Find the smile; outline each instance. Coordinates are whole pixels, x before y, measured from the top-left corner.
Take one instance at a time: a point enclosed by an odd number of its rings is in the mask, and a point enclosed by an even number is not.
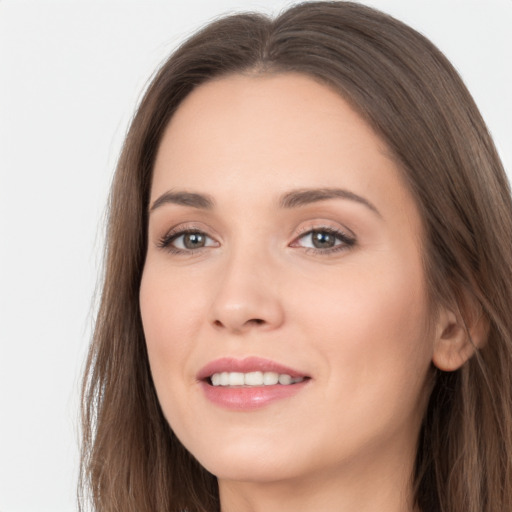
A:
[[[240,411],[248,411],[261,408],[279,400],[287,399],[293,397],[308,385],[312,379],[303,372],[291,368],[271,360],[253,357],[243,359],[223,358],[213,361],[200,370],[197,376],[204,394],[209,402],[224,409]]]
[[[246,373],[238,372],[226,372],[214,373],[210,378],[210,383],[214,386],[227,386],[231,387],[236,386],[243,386],[248,387],[257,386],[288,385],[295,384],[304,381],[305,377],[292,377],[291,375],[284,373],[280,374],[276,372],[270,372],[255,371]]]

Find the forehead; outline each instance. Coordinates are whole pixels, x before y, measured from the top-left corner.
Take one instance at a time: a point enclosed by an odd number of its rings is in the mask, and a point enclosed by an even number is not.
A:
[[[291,188],[326,187],[344,187],[357,194],[371,197],[373,203],[381,202],[384,210],[391,204],[397,209],[416,210],[413,199],[402,181],[401,175],[385,144],[355,110],[333,89],[306,76],[294,73],[266,75],[235,75],[208,82],[195,89],[181,104],[164,132],[155,163],[152,193],[152,200],[174,187],[207,193],[228,200],[243,196],[245,191],[250,191],[252,196],[271,198],[282,194]]]
[[[254,147],[258,147],[263,154],[273,152],[273,158],[279,153],[285,154],[287,150],[298,151],[298,145],[306,144],[302,152],[310,152],[315,145],[324,151],[330,144],[342,145],[344,150],[351,148],[356,151],[363,145],[376,151],[384,155],[387,149],[373,131],[339,94],[331,88],[307,76],[296,73],[280,73],[267,75],[233,75],[205,83],[188,95],[176,111],[165,132],[162,145],[177,150],[182,142],[195,140],[205,152],[209,143],[214,144],[228,138],[233,142],[228,154],[232,156],[238,147],[235,143],[249,143]],[[225,144],[219,144],[215,156],[220,156],[218,151]]]

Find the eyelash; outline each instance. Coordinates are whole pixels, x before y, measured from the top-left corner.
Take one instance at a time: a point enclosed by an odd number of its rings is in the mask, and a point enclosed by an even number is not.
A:
[[[180,229],[175,230],[171,230],[162,237],[157,244],[159,248],[164,249],[173,254],[180,255],[189,255],[193,253],[198,253],[207,247],[203,247],[196,249],[180,249],[172,246],[171,244],[177,239],[182,236],[189,234],[195,234],[202,235],[208,238],[212,238],[207,235],[207,234],[200,230],[192,227],[190,228],[185,227]]]
[[[303,247],[304,252],[308,254],[324,255],[328,255],[351,249],[356,243],[356,238],[340,230],[326,226],[317,226],[313,228],[307,228],[301,231],[294,241],[294,242],[314,233],[314,232],[325,233],[333,236],[341,242],[330,248],[321,249],[310,247]],[[174,247],[171,244],[180,237],[189,234],[196,234],[211,238],[204,232],[196,228],[190,227],[186,227],[176,230],[172,230],[165,234],[158,242],[157,246],[162,249],[166,250],[172,254],[179,255],[189,255],[200,252],[208,247],[202,247],[195,249],[182,249]],[[296,245],[292,245],[292,247],[301,247]]]
[[[309,235],[311,236],[314,232],[325,233],[334,236],[336,240],[342,242],[330,248],[321,249],[310,247],[303,247],[304,252],[308,254],[313,254],[328,255],[348,250],[354,246],[356,242],[356,238],[352,235],[349,235],[345,232],[329,226],[316,226],[312,228],[306,228],[301,230],[293,243]],[[292,245],[293,247],[297,245]]]

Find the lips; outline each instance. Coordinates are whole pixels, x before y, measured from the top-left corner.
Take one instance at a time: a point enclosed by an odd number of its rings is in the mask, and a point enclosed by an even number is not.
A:
[[[307,379],[309,376],[297,370],[271,360],[255,357],[250,357],[245,359],[225,358],[218,359],[209,363],[200,370],[197,375],[197,379],[201,381],[210,380],[214,374],[231,373],[237,373],[248,374],[257,372],[266,373],[275,373],[279,375],[289,375],[293,380],[300,379]]]
[[[288,399],[295,396],[302,390],[307,387],[311,377],[300,371],[269,360],[255,357],[245,358],[246,359],[223,358],[210,362],[197,373],[197,378],[201,385],[204,395],[211,403],[224,409],[236,411],[250,411],[262,408],[278,400]]]

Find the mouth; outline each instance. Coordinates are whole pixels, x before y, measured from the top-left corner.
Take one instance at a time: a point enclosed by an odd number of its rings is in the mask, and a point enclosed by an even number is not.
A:
[[[232,372],[225,371],[214,373],[205,379],[206,383],[216,387],[244,387],[248,388],[252,387],[273,386],[277,385],[286,386],[297,384],[309,379],[307,376],[301,376],[293,377],[289,374],[270,371]]]
[[[307,387],[312,378],[304,372],[294,369],[271,360],[253,357],[243,359],[229,358],[223,358],[213,361],[200,370],[196,377],[201,384],[205,397],[214,404],[223,408],[238,411],[249,411],[262,408],[276,401],[291,398]]]
[[[288,386],[300,383],[311,378],[303,372],[284,365],[275,361],[258,357],[249,357],[240,359],[225,357],[213,361],[209,363],[199,371],[196,377],[198,380],[215,387],[251,387],[274,386],[278,385],[283,386]]]

